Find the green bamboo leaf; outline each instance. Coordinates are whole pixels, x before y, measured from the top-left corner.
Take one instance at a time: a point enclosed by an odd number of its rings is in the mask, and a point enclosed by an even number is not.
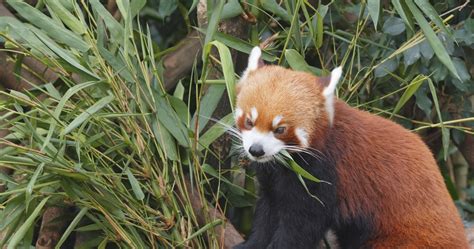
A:
[[[175,111],[177,115],[182,122],[182,123],[186,124],[190,115],[189,116],[188,106],[181,100],[173,96],[168,96],[168,99],[172,107]]]
[[[123,33],[124,31],[122,26],[108,11],[99,0],[90,0],[89,3],[90,3],[93,10],[102,18],[110,33],[111,37],[110,41],[120,43],[123,39]]]
[[[106,49],[103,45],[99,43],[97,47],[100,54],[107,62],[116,72],[119,72],[119,75],[124,78],[127,82],[134,82],[134,78],[131,73],[129,69],[126,65],[122,58],[119,56],[114,55],[113,53]]]
[[[5,205],[5,207],[0,214],[0,231],[4,231],[7,228],[12,226],[18,219],[22,218],[22,214],[24,214],[26,207],[24,203],[24,201],[23,196],[19,195],[15,197]],[[2,244],[1,240],[0,244]]]
[[[71,31],[64,28],[57,24],[50,18],[41,12],[37,9],[26,3],[18,0],[8,0],[9,5],[17,11],[17,13],[27,20],[32,24],[36,26],[45,32],[50,36],[56,41],[60,43],[68,45],[70,47],[78,49],[80,51],[84,52],[90,49],[90,46],[82,40],[80,36]]]
[[[179,81],[176,87],[174,93],[173,91],[173,96],[178,99],[181,100],[183,100],[184,95],[185,91],[185,89],[181,81]]]
[[[86,33],[86,29],[83,23],[72,14],[70,13],[68,9],[63,6],[63,1],[51,0],[47,0],[45,1],[48,7],[60,18],[63,23],[75,33],[81,35]]]
[[[392,4],[394,5],[395,9],[399,15],[405,23],[410,29],[410,30],[414,31],[413,17],[409,11],[410,10],[406,10],[406,5],[404,1],[400,2],[400,0],[392,0]]]
[[[208,24],[205,38],[204,45],[207,45],[213,38],[218,26],[219,20],[220,22],[221,15],[225,1],[223,0],[219,0],[215,7],[214,8],[211,13],[212,13]],[[207,58],[203,53],[203,61],[205,62]]]
[[[160,122],[173,136],[177,140],[179,144],[185,147],[189,147],[189,143],[188,130],[187,128],[181,120],[178,115],[171,106],[169,101],[164,94],[160,92],[155,95],[156,103],[157,117]]]
[[[222,13],[221,15],[221,19],[226,19],[238,16],[239,15],[243,12],[243,10],[240,5],[239,0],[229,0],[223,7]]]
[[[179,159],[175,141],[172,136],[167,129],[165,129],[163,124],[159,121],[156,115],[155,114],[152,120],[152,130],[154,135],[157,142],[161,147],[162,150],[165,154],[167,158],[173,161],[175,161]]]
[[[437,111],[437,115],[440,123],[442,135],[442,139],[443,149],[444,160],[448,160],[447,159],[449,152],[449,130],[444,127],[444,124],[438,99],[435,86],[430,78],[427,78],[428,82],[430,91],[431,92],[436,111]]]
[[[90,82],[86,82],[75,85],[67,90],[63,97],[60,100],[54,111],[53,115],[55,118],[59,120],[59,117],[66,103],[69,99],[80,91],[85,89],[86,88],[97,85],[100,82],[88,81]]]
[[[46,197],[37,205],[35,209],[32,213],[20,227],[15,233],[12,237],[7,247],[7,249],[13,249],[17,248],[17,246],[22,240],[29,230],[30,229],[35,227],[33,225],[35,220],[39,215],[44,206],[49,199],[51,197]]]
[[[223,72],[230,104],[232,112],[234,109],[235,99],[236,97],[235,88],[235,80],[233,63],[231,55],[229,50],[225,45],[218,41],[214,41],[210,43],[206,46],[214,46],[217,48],[219,55]]]
[[[60,118],[59,117],[67,101],[74,95],[78,92],[86,88],[97,84],[99,82],[85,82],[76,85],[68,89],[65,94],[60,100],[53,113],[53,115],[54,119],[51,120],[51,124],[46,137],[41,148],[41,152],[42,150],[43,152],[47,145],[48,146],[53,134],[56,129],[57,124],[60,120]]]
[[[307,72],[318,76],[323,76],[324,73],[323,70],[311,66],[307,64],[303,56],[300,55],[296,50],[292,49],[288,49],[286,50],[285,51],[285,57],[288,63],[292,69],[299,71]]]
[[[419,9],[415,5],[412,0],[406,0],[406,4],[411,11],[413,15],[426,37],[426,38],[430,44],[439,60],[441,61],[456,78],[460,79],[460,78],[448,53],[435,33],[432,29],[430,25],[423,16]]]
[[[96,224],[90,224],[88,225],[82,226],[75,229],[74,230],[74,231],[79,232],[96,231],[97,231],[102,229],[100,225]]]
[[[207,224],[203,226],[195,232],[188,237],[187,237],[185,241],[181,242],[181,244],[196,237],[205,232],[215,227],[224,223],[224,220],[220,219],[216,219]]]
[[[42,43],[30,29],[30,26],[21,22],[14,17],[6,16],[0,16],[0,31],[5,33],[9,37],[14,40],[28,48],[34,48],[35,53],[39,51],[45,54],[54,55],[49,48]]]
[[[416,4],[423,13],[430,18],[431,21],[437,26],[446,34],[450,36],[451,39],[452,37],[452,33],[445,25],[443,21],[440,17],[440,16],[435,9],[429,2],[428,0],[415,0]]]
[[[303,168],[293,160],[289,160],[289,165],[293,171],[304,178],[305,178],[314,182],[318,183],[322,182],[321,180],[312,175]]]
[[[129,19],[130,19],[129,12],[130,8],[130,4],[129,0],[116,0],[117,6],[124,20]]]
[[[88,119],[94,114],[106,106],[115,99],[115,97],[111,95],[104,97],[91,106],[86,110],[74,119],[64,130],[61,134],[62,135],[66,135],[79,126]]]
[[[249,54],[253,48],[255,46],[245,41],[233,36],[223,33],[219,32],[215,32],[214,36],[215,40],[217,40],[221,42],[225,45],[238,51]],[[277,60],[277,57],[265,51],[262,51],[262,59],[269,62],[273,62]],[[206,30],[198,28],[197,29],[197,30],[204,34]]]
[[[317,26],[316,33],[316,44],[317,48],[320,48],[322,46],[323,42],[324,29],[323,24],[324,18],[327,13],[329,9],[330,8],[326,5],[320,4],[318,7],[316,14],[317,16],[317,23],[316,28]]]
[[[49,96],[57,100],[59,100],[61,97],[61,93],[56,89],[52,83],[48,83],[44,85],[45,88],[48,93]]]
[[[232,126],[233,122],[234,122],[234,118],[232,113],[229,114],[225,116],[210,128],[200,137],[199,142],[200,146],[199,150],[210,147],[208,146],[227,131],[228,127]]]
[[[132,173],[128,167],[125,170],[125,172],[127,176],[131,186],[136,198],[141,201],[142,200],[146,197],[145,196],[142,190],[138,181]]]
[[[95,74],[87,69],[74,59],[73,56],[69,55],[69,52],[61,48],[46,36],[37,30],[32,30],[41,41],[58,56],[80,71],[96,79],[100,78]]]
[[[286,158],[285,164],[287,164],[287,166],[300,176],[307,179],[317,183],[324,183],[331,184],[331,183],[321,180],[312,175],[308,172],[292,159],[291,155],[286,151],[282,150],[284,151],[281,151],[282,155]]]
[[[384,23],[382,29],[384,33],[394,36],[398,35],[405,31],[405,25],[403,21],[400,18],[396,17],[389,17]]]
[[[211,85],[207,90],[206,94],[201,98],[199,113],[196,113],[192,119],[191,123],[193,126],[197,120],[198,122],[198,132],[201,132],[205,127],[217,106],[226,88],[224,85]]]
[[[370,15],[372,19],[374,24],[375,30],[377,30],[377,26],[379,18],[380,10],[380,0],[368,0],[368,7],[369,15]]]
[[[405,91],[397,103],[391,115],[391,117],[398,112],[413,95],[427,78],[427,77],[423,75],[419,75],[412,80],[409,85],[405,90]]]
[[[135,18],[145,5],[147,1],[145,0],[132,0],[130,3],[130,7],[131,17],[132,19]]]
[[[42,163],[37,166],[37,167],[28,184],[26,188],[25,199],[26,209],[28,212],[29,203],[30,203],[34,185],[36,184],[36,181],[39,175],[40,174],[42,173],[45,163]]]
[[[83,207],[73,220],[69,225],[63,234],[58,242],[55,247],[55,249],[60,249],[62,245],[66,240],[72,232],[77,225],[81,220],[87,212],[90,209],[86,207]]]
[[[188,15],[195,9],[199,1],[200,0],[193,0],[192,4],[191,5],[191,6],[188,11]]]
[[[226,184],[231,188],[232,188],[233,192],[234,193],[238,195],[244,195],[244,193],[254,195],[253,193],[252,193],[248,190],[237,185],[233,183],[223,176],[222,176],[217,172],[215,168],[214,168],[208,164],[203,164],[202,166],[202,170],[206,173],[212,176],[220,181],[224,182]]]
[[[291,17],[286,10],[279,5],[275,0],[261,0],[260,2],[263,9],[270,12],[274,14],[282,19],[287,22],[291,22]]]

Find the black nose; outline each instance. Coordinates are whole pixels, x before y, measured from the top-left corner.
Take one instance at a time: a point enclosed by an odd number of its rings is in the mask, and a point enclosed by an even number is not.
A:
[[[250,154],[255,157],[259,157],[264,155],[265,153],[263,149],[262,145],[258,144],[253,144],[255,145],[250,146],[249,151]]]

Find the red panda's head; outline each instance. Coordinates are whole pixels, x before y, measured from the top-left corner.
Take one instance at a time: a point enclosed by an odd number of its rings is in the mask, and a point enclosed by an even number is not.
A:
[[[278,66],[264,65],[260,58],[261,52],[259,48],[255,47],[250,54],[248,66],[237,86],[237,101],[235,113],[236,125],[240,132],[243,149],[250,159],[261,162],[272,160],[281,150],[285,149],[289,151],[300,151],[305,149],[321,136],[331,124],[334,115],[333,101],[335,87],[341,75],[341,69],[337,68],[331,73],[331,77],[319,78],[307,73],[294,71]]]

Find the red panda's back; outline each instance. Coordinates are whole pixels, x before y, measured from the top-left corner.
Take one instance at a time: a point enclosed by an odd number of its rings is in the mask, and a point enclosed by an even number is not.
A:
[[[370,245],[376,248],[408,247],[419,248],[427,247],[440,248],[467,248],[467,244],[460,218],[447,190],[437,165],[430,151],[419,137],[394,122],[350,107],[342,102],[336,101],[335,118],[333,127],[328,138],[331,144],[328,148],[332,156],[336,158],[339,182],[338,189],[339,209],[343,217],[353,217],[362,214],[371,218],[377,236],[371,241]]]

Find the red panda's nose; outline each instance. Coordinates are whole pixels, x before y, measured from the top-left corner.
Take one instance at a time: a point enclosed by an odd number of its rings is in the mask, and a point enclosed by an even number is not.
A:
[[[254,145],[250,146],[249,151],[250,154],[255,157],[260,157],[264,155],[265,153],[263,149],[262,145],[258,144],[252,144]]]

